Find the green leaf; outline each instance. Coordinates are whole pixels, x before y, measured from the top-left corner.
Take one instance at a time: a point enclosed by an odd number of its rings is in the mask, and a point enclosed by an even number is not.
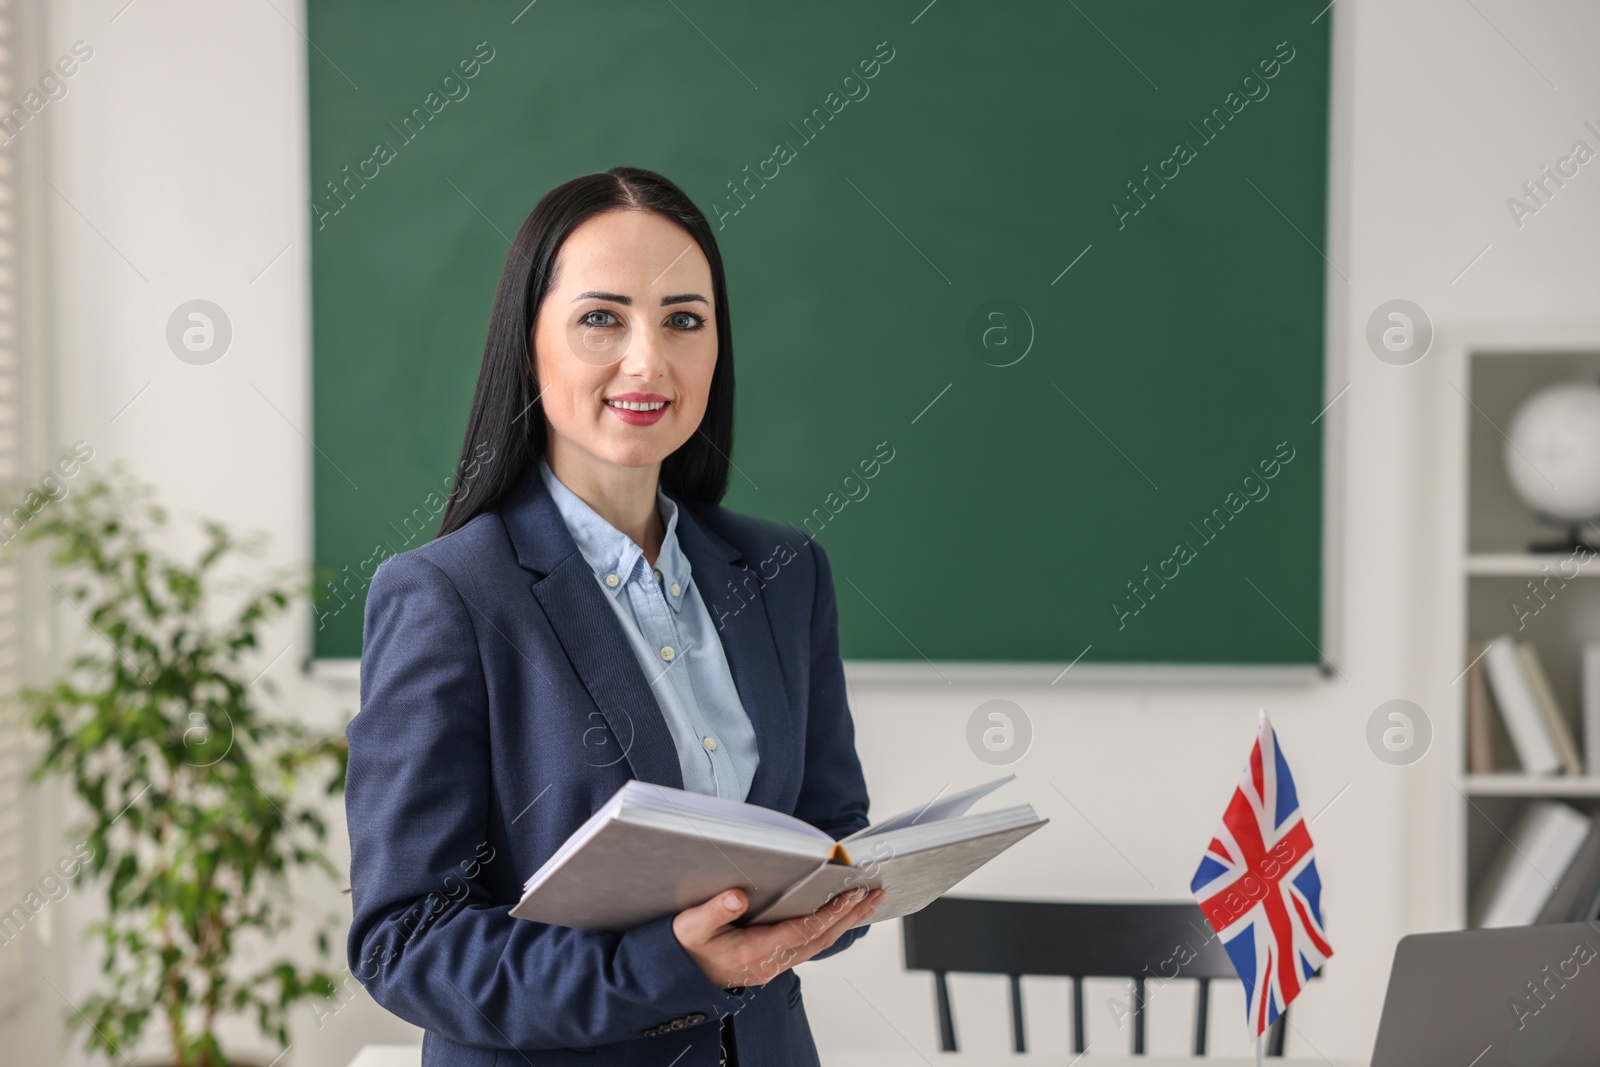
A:
[[[327,834],[322,811],[294,802],[303,785],[318,785],[325,796],[342,791],[347,754],[343,740],[270,715],[262,702],[277,692],[270,684],[256,684],[266,623],[316,588],[303,574],[274,578],[236,598],[238,585],[256,583],[261,571],[241,558],[261,552],[264,540],[236,538],[221,522],[202,519],[202,550],[187,560],[170,555],[165,511],[120,462],[108,474],[86,472],[73,494],[43,511],[24,529],[30,539],[48,544],[56,588],[89,623],[55,679],[22,691],[24,718],[42,741],[32,781],[58,775],[68,780],[90,817],[74,831],[88,851],[73,881],[102,889],[106,918],[86,925],[85,938],[97,945],[103,985],[67,1018],[89,1051],[118,1057],[150,1029],[177,1036],[176,1054],[183,1063],[226,1063],[213,1028],[227,1014],[252,1016],[261,1034],[286,1043],[288,1006],[298,998],[328,995],[336,986],[323,972],[279,960],[265,972],[277,993],[263,998],[230,972],[237,935],[246,930],[270,940],[293,924],[287,878],[308,864],[339,878],[326,859],[304,845]],[[330,939],[319,929],[315,941],[319,958],[329,955]],[[228,617],[223,602],[242,604]]]

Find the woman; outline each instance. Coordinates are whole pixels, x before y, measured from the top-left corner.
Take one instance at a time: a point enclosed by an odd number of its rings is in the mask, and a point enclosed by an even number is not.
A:
[[[866,825],[868,800],[845,696],[831,568],[823,550],[785,527],[721,509],[730,461],[734,391],[730,319],[721,257],[704,216],[673,183],[647,170],[618,168],[567,182],[544,197],[517,233],[500,280],[456,482],[436,540],[385,561],[373,578],[366,606],[360,712],[349,727],[348,813],[354,915],[347,948],[352,972],[380,1004],[424,1029],[424,1067],[508,1064],[817,1064],[793,965],[839,952],[862,934],[883,893],[843,896],[804,920],[736,928],[747,902],[740,888],[614,936],[510,918],[525,879],[630,777],[715,794],[792,813],[838,838]]]

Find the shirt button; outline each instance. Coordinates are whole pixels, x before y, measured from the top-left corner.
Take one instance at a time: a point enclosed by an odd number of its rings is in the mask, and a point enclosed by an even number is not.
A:
[[[677,583],[673,583],[670,587],[670,591],[673,596],[678,596],[680,592],[680,585]]]
[[[663,580],[663,576],[662,572],[658,569],[654,569],[653,574],[656,580],[659,582]]]
[[[675,654],[674,649],[669,646],[663,646],[660,651],[661,658],[665,661],[673,661]]]
[[[703,738],[703,746],[709,751],[714,751],[718,746],[717,740],[711,736],[707,736]]]
[[[614,588],[618,585],[620,580],[617,574],[611,573],[606,575],[604,581],[607,586]]]

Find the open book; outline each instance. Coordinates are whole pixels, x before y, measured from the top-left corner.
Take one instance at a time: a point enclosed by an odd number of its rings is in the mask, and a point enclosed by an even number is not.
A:
[[[524,894],[510,915],[528,920],[602,932],[618,932],[704,902],[730,887],[746,890],[750,903],[739,924],[768,923],[810,914],[837,894],[861,886],[886,888],[887,895],[871,921],[884,921],[919,910],[987,861],[1046,823],[1026,804],[982,814],[965,814],[976,801],[1013,778],[1014,774],[907,811],[834,842],[828,834],[792,816],[768,808],[630,779],[526,881]]]

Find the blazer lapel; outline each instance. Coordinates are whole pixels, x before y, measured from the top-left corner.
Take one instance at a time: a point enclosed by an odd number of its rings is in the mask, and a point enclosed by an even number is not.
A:
[[[597,766],[625,758],[636,779],[683,788],[677,749],[655,697],[617,620],[535,469],[502,508],[502,518],[522,566],[537,577],[529,586],[622,751],[612,754],[594,746]],[[746,802],[784,810],[781,800],[801,769],[797,757],[805,748],[790,705],[764,596],[739,551],[698,518],[674,493],[668,493],[679,507],[677,536],[691,568],[691,577],[716,626],[719,614],[712,607],[735,589],[741,609],[721,616],[720,639],[736,688],[756,738],[759,761]]]
[[[721,614],[718,633],[740,700],[755,732],[759,761],[745,802],[787,811],[781,799],[801,768],[797,757],[805,751],[788,698],[766,602],[755,576],[743,562],[742,554],[697,517],[675,494],[668,493],[679,506],[678,534],[680,545],[691,565],[692,579],[716,627],[720,616],[714,606],[723,603],[732,590],[741,607],[735,612]]]
[[[596,736],[586,731],[584,741],[587,759],[595,766],[608,766],[625,759],[635,779],[682,789],[682,775],[676,747],[655,698],[618,621],[535,469],[520,490],[502,509],[502,518],[522,566],[537,576],[530,588],[608,727],[615,744],[590,743]]]

